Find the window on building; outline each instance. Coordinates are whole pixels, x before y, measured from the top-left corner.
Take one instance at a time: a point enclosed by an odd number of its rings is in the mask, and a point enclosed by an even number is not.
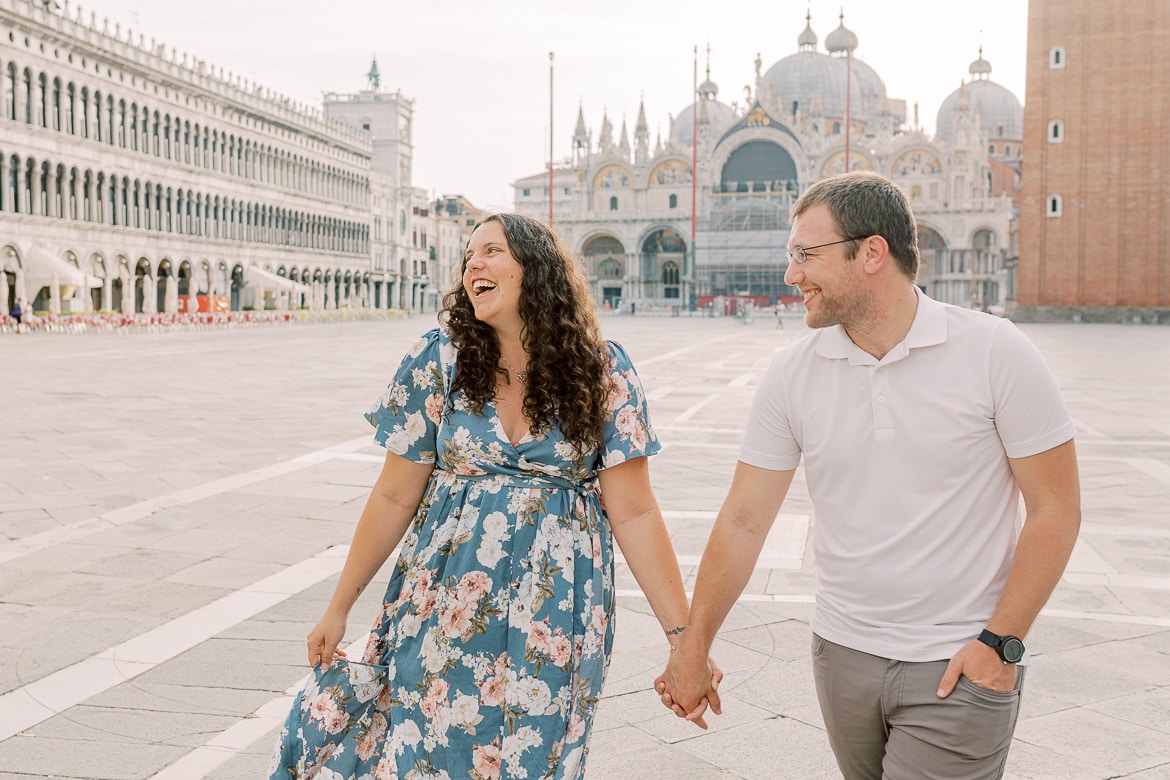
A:
[[[996,145],[993,144],[989,145],[989,154],[995,154],[995,146]]]
[[[666,285],[677,285],[679,282],[679,267],[677,263],[673,261],[666,261],[662,267],[662,282]]]
[[[571,192],[570,188],[566,187],[565,187],[563,191],[563,194],[567,196],[571,194]]]
[[[1004,150],[1004,154],[1006,155],[1010,155],[1011,153],[1011,146],[1009,145],[1005,145]]]
[[[531,188],[524,188],[522,191],[522,195],[526,197],[531,195]]]
[[[1060,195],[1054,194],[1050,194],[1047,199],[1046,215],[1051,218],[1060,217],[1062,213],[1062,199]]]
[[[832,134],[839,134],[841,131],[841,122],[833,122],[832,127]]]
[[[1064,140],[1063,123],[1061,120],[1053,120],[1049,122],[1048,129],[1048,139],[1049,143],[1059,143]]]
[[[669,299],[677,299],[680,297],[679,292],[679,267],[677,263],[673,261],[668,261],[663,264],[662,269],[663,297]]]
[[[677,208],[678,202],[678,198],[677,194],[671,194],[669,197],[669,208],[673,209]]]
[[[609,204],[609,208],[612,212],[618,210],[618,198],[615,196],[610,198]]]
[[[1050,69],[1063,69],[1065,66],[1065,53],[1063,47],[1058,46],[1050,48],[1049,57],[1049,65]]]

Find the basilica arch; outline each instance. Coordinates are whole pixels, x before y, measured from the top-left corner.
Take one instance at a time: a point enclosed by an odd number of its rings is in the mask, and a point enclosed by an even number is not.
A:
[[[988,227],[981,227],[974,231],[971,241],[971,267],[972,276],[970,294],[970,305],[975,308],[987,309],[991,307],[1004,305],[1006,296],[1006,282],[1005,255],[996,232]]]
[[[945,276],[949,255],[948,246],[940,232],[933,227],[919,222],[918,227],[918,240],[920,263],[917,285],[931,297],[940,300],[940,293],[944,283],[941,279]]]
[[[738,129],[724,138],[712,161],[712,170],[719,172],[711,187],[712,199],[709,225],[712,230],[732,231],[749,230],[776,230],[786,228],[792,203],[800,190],[800,182],[808,178],[808,173],[804,168],[806,157],[796,140],[774,126]]]
[[[795,188],[797,177],[796,165],[792,157],[780,145],[764,140],[748,141],[734,150],[721,168],[719,188],[720,192],[763,192],[786,189],[785,184]]]
[[[598,305],[616,309],[625,295],[625,287],[627,275],[627,255],[624,244],[612,234],[602,233],[591,237],[583,244],[582,255],[585,260],[586,272],[591,282],[594,298]]]
[[[689,289],[683,281],[689,281],[687,270],[687,245],[681,234],[671,227],[660,227],[651,230],[642,241],[639,262],[639,290],[636,298],[660,299],[671,305],[683,305],[689,297]]]

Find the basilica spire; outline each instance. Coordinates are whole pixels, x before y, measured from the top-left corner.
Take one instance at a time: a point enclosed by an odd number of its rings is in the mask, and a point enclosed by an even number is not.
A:
[[[583,109],[583,103],[579,102],[579,106],[578,115],[576,123],[576,127],[574,133],[574,141],[578,138],[584,137],[588,134],[587,132]]]
[[[574,168],[587,168],[589,164],[591,155],[591,136],[586,127],[583,111],[583,104],[579,102],[579,108],[575,131],[572,138],[573,160]]]
[[[603,108],[603,117],[601,125],[598,148],[599,153],[612,152],[614,147],[613,136],[613,129],[612,124],[608,118],[607,110]]]
[[[644,99],[640,99],[638,118],[635,129],[635,157],[634,162],[637,164],[645,163],[649,157],[649,132],[644,105]]]
[[[619,138],[618,149],[619,154],[623,159],[628,161],[630,157],[631,149],[625,116],[623,114],[622,124]]]

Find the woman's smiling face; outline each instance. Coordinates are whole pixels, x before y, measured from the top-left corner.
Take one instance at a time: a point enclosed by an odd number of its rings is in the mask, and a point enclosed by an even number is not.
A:
[[[469,241],[465,254],[463,278],[463,285],[473,307],[476,318],[496,328],[510,325],[519,318],[518,310],[524,269],[513,256],[508,244],[502,223],[493,220],[484,223],[475,229]]]

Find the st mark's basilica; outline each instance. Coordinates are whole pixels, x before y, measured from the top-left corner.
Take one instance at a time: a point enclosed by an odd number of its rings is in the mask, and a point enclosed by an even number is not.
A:
[[[749,296],[762,304],[798,294],[783,283],[789,212],[796,197],[812,182],[847,170],[874,170],[893,178],[910,197],[919,223],[922,264],[918,283],[932,298],[1000,313],[1013,294],[1023,110],[1019,98],[990,78],[992,66],[980,50],[966,74],[954,74],[958,87],[940,106],[933,138],[921,130],[917,106],[889,96],[880,75],[859,57],[861,36],[846,28],[843,14],[822,45],[808,15],[792,52],[765,69],[760,55],[755,56],[755,79],[738,101],[726,102],[708,69],[696,100],[669,119],[669,136],[652,138],[643,98],[631,138],[624,118],[617,135],[607,114],[594,133],[580,109],[572,138],[572,159],[554,166],[552,212],[557,230],[585,259],[598,302],[611,307],[692,307]],[[514,182],[516,210],[538,218],[548,218],[550,174],[547,170]]]

